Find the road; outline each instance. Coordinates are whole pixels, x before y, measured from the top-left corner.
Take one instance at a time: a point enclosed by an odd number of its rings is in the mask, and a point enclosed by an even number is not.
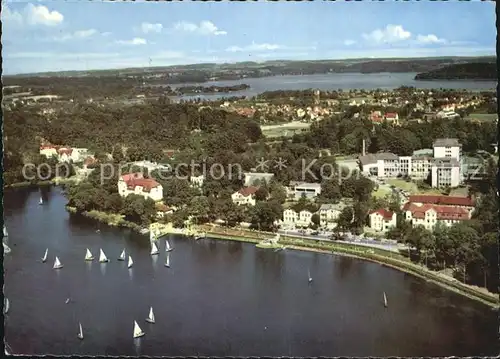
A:
[[[393,252],[398,253],[400,249],[404,249],[407,247],[392,241],[388,242],[382,242],[374,240],[364,238],[364,239],[357,236],[352,236],[350,240],[339,240],[335,242],[362,246],[381,249]],[[308,234],[302,234],[295,230],[279,230],[278,233],[288,236],[293,237],[309,239],[327,241],[331,242],[332,240],[330,238],[331,234],[320,234],[316,235]]]

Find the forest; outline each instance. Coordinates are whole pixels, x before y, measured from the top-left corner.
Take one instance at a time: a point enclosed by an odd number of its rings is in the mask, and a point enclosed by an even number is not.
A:
[[[455,64],[426,72],[420,73],[415,76],[415,80],[489,80],[494,81],[498,79],[497,70],[497,66],[495,62],[479,62],[475,63]]]

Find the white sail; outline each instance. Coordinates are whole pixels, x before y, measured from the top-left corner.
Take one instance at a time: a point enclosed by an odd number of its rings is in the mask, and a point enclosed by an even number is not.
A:
[[[8,233],[5,225],[4,224],[3,230],[4,238],[7,237],[8,237]]]
[[[155,243],[156,242],[151,242],[151,255],[155,255],[158,254],[158,249]]]
[[[80,322],[79,324],[79,330],[78,337],[79,339],[83,339],[83,332],[82,327]]]
[[[166,267],[170,267],[170,262],[169,258],[170,258],[168,254],[167,255],[165,265]]]
[[[59,260],[57,256],[56,256],[53,268],[56,269],[62,268],[63,266]]]
[[[143,336],[145,334],[141,329],[137,323],[138,322],[134,321],[134,328],[133,337],[136,338]]]
[[[102,249],[100,249],[100,253],[99,262],[104,263],[102,262],[106,262],[110,261],[108,259],[104,253]]]
[[[121,253],[119,258],[118,259],[122,261],[124,261],[126,256],[125,249],[123,249],[123,251]]]
[[[168,240],[167,239],[165,243],[166,249],[166,251],[171,251],[172,249]]]
[[[129,268],[131,268],[133,264],[133,261],[131,256],[129,254],[128,267]]]
[[[43,257],[42,258],[42,262],[45,262],[47,260],[48,252],[48,247],[45,252]]]
[[[44,198],[40,197],[39,202],[40,205],[44,204],[43,203],[43,199]]]
[[[386,293],[384,291],[383,296],[384,301],[384,305],[386,308],[388,304],[387,301]]]
[[[308,270],[308,281],[311,282],[312,282],[312,278],[310,272],[310,270]]]
[[[153,308],[151,306],[150,308],[149,315],[147,319],[145,320],[148,322],[154,324],[155,322],[155,317],[153,312]]]
[[[86,252],[85,260],[89,261],[94,259],[93,255],[92,254],[88,248],[87,247]]]

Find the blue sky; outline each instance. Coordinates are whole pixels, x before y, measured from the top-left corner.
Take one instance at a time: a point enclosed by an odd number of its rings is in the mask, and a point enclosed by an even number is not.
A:
[[[18,1],[2,2],[3,35],[3,69],[5,74],[69,70],[78,70],[171,65],[210,62],[264,61],[274,59],[334,59],[376,57],[466,56],[495,55],[495,3],[479,2],[388,2],[326,2],[320,1],[296,3],[286,2],[162,2]]]

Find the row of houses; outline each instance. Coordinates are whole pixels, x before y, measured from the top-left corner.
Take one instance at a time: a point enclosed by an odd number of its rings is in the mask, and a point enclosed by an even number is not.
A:
[[[42,145],[39,150],[39,154],[48,158],[56,157],[59,162],[71,162],[76,163],[83,162],[87,161],[88,164],[93,162],[94,155],[86,148],[74,148],[66,146],[46,145]]]
[[[463,179],[461,172],[461,167],[460,162],[462,153],[460,144],[457,139],[449,139],[445,138],[434,141],[432,150],[424,150],[419,153],[415,153],[411,156],[401,156],[391,153],[380,153],[363,155],[359,157],[359,163],[362,173],[368,176],[374,176],[381,179],[388,178],[395,178],[399,176],[407,176],[415,180],[423,180],[431,176],[431,184],[433,188],[455,187],[459,186]]]
[[[407,202],[402,206],[402,210],[405,220],[409,222],[414,226],[422,225],[431,232],[437,224],[441,223],[449,227],[456,223],[470,219],[474,210],[474,199],[467,197],[459,197],[428,195],[415,195],[409,197]],[[392,227],[395,227],[397,223],[396,213],[382,208],[369,212],[369,226],[373,231],[385,233]]]

